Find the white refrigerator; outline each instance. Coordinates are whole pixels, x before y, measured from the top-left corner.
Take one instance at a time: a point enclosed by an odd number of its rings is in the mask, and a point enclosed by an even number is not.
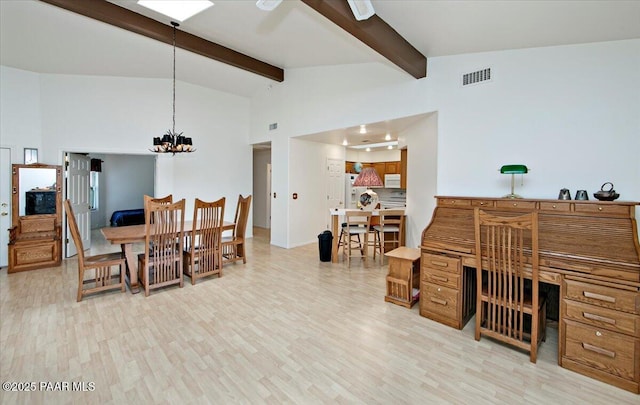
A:
[[[359,174],[355,174],[347,173],[345,183],[345,208],[352,209],[356,209],[360,194],[362,194],[368,188],[364,187],[354,187],[353,183]]]

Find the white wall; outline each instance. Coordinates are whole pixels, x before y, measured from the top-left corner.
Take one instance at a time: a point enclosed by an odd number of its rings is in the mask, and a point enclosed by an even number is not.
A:
[[[429,70],[434,94],[430,108],[439,112],[438,193],[448,195],[499,196],[509,193],[510,176],[499,174],[498,170],[503,164],[525,163],[532,171],[524,177],[524,186],[517,185],[516,193],[533,198],[557,198],[560,189],[566,187],[574,194],[577,189],[587,189],[591,196],[606,181],[613,181],[623,200],[640,201],[640,40],[632,40],[581,45],[553,47],[437,58],[430,59]],[[460,87],[460,74],[483,67],[492,67],[493,82],[464,88]]]
[[[108,225],[112,214],[112,213],[119,210],[140,209],[144,208],[143,197],[145,194],[150,195],[154,195],[154,176],[155,160],[154,156],[110,155],[112,154],[104,155],[102,167],[102,179],[104,182],[105,202],[104,213],[105,217],[101,219]]]
[[[154,136],[160,136],[171,127],[171,80],[151,79],[35,74],[2,67],[2,111],[9,119],[2,122],[2,144],[33,147],[40,145],[40,160],[45,163],[62,164],[63,151],[157,156],[148,151]],[[173,194],[175,198],[185,198],[187,202],[187,217],[191,214],[195,197],[211,201],[225,195],[233,208],[226,210],[226,219],[232,221],[238,194],[248,195],[252,192],[252,151],[249,142],[249,101],[244,98],[184,83],[176,82],[176,130],[192,137],[198,151],[191,154],[158,156],[156,167],[156,195]],[[247,233],[252,234],[252,219],[250,215]]]
[[[286,70],[286,81],[274,85],[251,98],[251,143],[258,143],[272,140],[272,166],[273,190],[279,196],[283,194],[289,197],[272,199],[272,221],[271,236],[273,245],[291,247],[309,242],[309,235],[315,239],[321,229],[314,229],[321,224],[305,222],[294,223],[297,213],[291,204],[291,194],[301,189],[293,184],[309,184],[306,179],[310,176],[325,184],[325,174],[311,173],[310,168],[319,166],[305,163],[303,171],[293,162],[303,163],[302,158],[289,142],[288,138],[388,119],[413,115],[426,111],[426,81],[413,78],[382,63],[318,67]],[[311,162],[324,161],[327,157],[303,155]],[[277,131],[268,131],[268,125],[275,122],[279,123]],[[322,147],[316,146],[316,154],[326,154]],[[344,158],[344,146],[339,154]],[[310,153],[313,147],[304,151]],[[303,229],[293,229],[298,227],[307,227]]]
[[[24,148],[39,148],[39,163],[48,162],[41,147],[41,119],[40,96],[40,86],[39,75],[34,73],[20,70],[0,65],[0,146],[11,148],[11,155],[12,163],[24,164]]]
[[[285,144],[281,137],[291,137],[423,113],[438,112],[424,125],[426,140],[417,135],[405,136],[409,151],[407,207],[411,242],[414,246],[418,239],[415,235],[429,223],[434,202],[433,195],[501,196],[509,192],[510,178],[497,172],[501,164],[524,163],[532,169],[516,192],[532,198],[556,198],[560,188],[587,189],[592,194],[606,181],[613,181],[623,200],[640,200],[640,80],[640,40],[622,41],[473,54],[429,59],[428,78],[417,80],[384,64],[364,64],[287,70],[287,80],[272,89],[256,95],[252,100],[251,142],[263,142],[275,138],[273,166],[274,183],[287,184],[286,165],[294,161],[293,151],[277,150]],[[492,67],[493,82],[464,88],[460,86],[461,74],[486,67]],[[292,169],[288,180],[292,183],[302,180],[308,173]],[[267,133],[268,123],[279,121],[278,136]],[[274,210],[286,215],[288,203],[280,200]],[[292,234],[291,245],[305,242]],[[424,179],[427,185],[415,184],[417,179]],[[437,141],[431,137],[437,127]]]
[[[329,214],[329,208],[327,204],[328,187],[327,164],[327,159],[335,159],[344,160],[344,147],[340,146],[307,141],[291,138],[290,143],[290,168],[290,179],[289,208],[290,230],[288,247],[293,247],[310,243],[317,242],[317,235],[325,230],[330,229]],[[298,198],[293,200],[293,193],[297,193]]]
[[[253,225],[265,228],[269,227],[268,219],[270,214],[267,210],[267,198],[271,198],[266,195],[267,191],[267,165],[271,163],[271,149],[260,149],[253,151],[253,195],[252,199],[253,205]]]
[[[421,233],[429,222],[436,204],[434,197],[437,193],[437,181],[436,177],[438,160],[438,114],[432,113],[400,134],[403,144],[407,144],[407,188],[406,213],[407,217],[405,233],[406,237],[406,246],[417,247],[421,244]]]

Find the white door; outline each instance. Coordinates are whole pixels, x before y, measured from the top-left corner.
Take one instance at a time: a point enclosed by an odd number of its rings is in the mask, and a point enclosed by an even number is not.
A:
[[[11,183],[12,179],[11,174],[11,149],[7,148],[0,148],[0,206],[0,267],[4,267],[8,266],[8,251],[9,235],[8,230],[11,226]]]
[[[91,244],[91,220],[89,200],[90,178],[90,158],[79,154],[69,153],[67,156],[67,166],[66,170],[67,182],[67,198],[71,201],[71,205],[75,215],[83,245],[85,250],[90,248]],[[77,255],[77,251],[67,227],[66,238],[66,257]]]
[[[269,163],[267,166],[266,193],[266,228],[269,229],[271,228],[271,183],[272,165]]]
[[[327,229],[330,229],[331,217],[329,213],[329,209],[338,208],[344,208],[345,176],[344,177],[345,168],[345,164],[344,160],[327,158],[327,163],[327,209],[325,212]]]

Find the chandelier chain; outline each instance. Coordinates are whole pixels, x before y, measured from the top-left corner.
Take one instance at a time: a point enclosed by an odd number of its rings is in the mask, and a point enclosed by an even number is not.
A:
[[[177,23],[173,23],[173,97],[172,102],[173,112],[172,117],[173,115],[173,122],[172,131],[175,136],[175,103],[176,83],[175,85],[176,79],[176,29]]]

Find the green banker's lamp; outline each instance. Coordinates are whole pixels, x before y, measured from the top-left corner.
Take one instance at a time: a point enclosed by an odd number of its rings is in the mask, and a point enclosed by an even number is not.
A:
[[[524,174],[528,173],[528,169],[526,165],[514,164],[516,165],[505,165],[500,168],[500,174],[511,174],[511,193],[502,198],[522,198],[522,197],[514,193],[514,186],[515,174]]]

